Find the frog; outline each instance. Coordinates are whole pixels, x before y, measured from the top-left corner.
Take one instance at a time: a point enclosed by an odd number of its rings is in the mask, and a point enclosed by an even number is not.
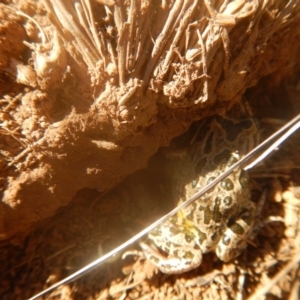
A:
[[[156,266],[162,272],[168,274],[180,274],[191,270],[200,266],[203,260],[203,255],[213,251],[221,261],[227,262],[239,256],[243,250],[247,247],[248,241],[252,233],[256,214],[256,204],[252,201],[249,185],[249,177],[246,171],[240,166],[208,192],[152,230],[148,235],[147,240],[139,243],[146,258]],[[233,165],[258,143],[258,128],[257,121],[240,106],[235,106],[227,113],[206,118],[199,123],[197,131],[180,162],[178,169],[174,174],[173,186],[174,194],[178,195],[176,199],[178,205],[185,201]]]

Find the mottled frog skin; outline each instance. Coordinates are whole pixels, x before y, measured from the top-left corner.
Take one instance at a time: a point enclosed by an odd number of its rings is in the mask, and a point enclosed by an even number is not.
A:
[[[141,242],[140,244],[146,257],[164,273],[172,274],[185,272],[197,267],[201,264],[203,254],[213,250],[222,261],[226,262],[238,256],[247,244],[247,239],[251,234],[256,212],[254,203],[250,199],[250,193],[248,185],[248,174],[242,169],[237,169],[214,188],[149,233],[147,243]],[[181,196],[177,204],[186,200],[207,184],[226,170],[255,146],[257,137],[257,125],[249,116],[245,116],[244,111],[236,106],[225,117],[217,116],[205,119],[199,126],[199,130],[182,160],[180,169],[174,176],[175,193]],[[163,256],[156,247],[165,252]],[[152,243],[157,247],[148,246]]]

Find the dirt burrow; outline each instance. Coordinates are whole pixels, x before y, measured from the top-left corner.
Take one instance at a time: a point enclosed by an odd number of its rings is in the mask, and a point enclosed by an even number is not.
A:
[[[93,17],[86,15],[92,21],[91,31],[87,30],[86,23],[81,22],[71,2],[58,1],[54,9],[51,1],[8,1],[0,6],[0,92],[1,96],[0,163],[1,168],[0,239],[6,239],[37,221],[53,215],[58,208],[69,203],[76,192],[84,188],[94,188],[101,192],[108,191],[128,175],[143,167],[159,147],[168,145],[171,139],[187,130],[192,121],[223,111],[240,99],[246,89],[254,85],[262,77],[278,71],[278,83],[285,76],[286,68],[297,63],[299,31],[299,5],[279,7],[269,2],[263,7],[250,2],[234,8],[230,5],[224,8],[218,1],[211,7],[201,1],[173,2],[162,4],[158,1],[140,2],[133,7],[134,0],[117,4],[92,2],[91,7]],[[65,9],[72,14],[72,19],[68,19]],[[94,28],[98,32],[99,40],[93,33]]]

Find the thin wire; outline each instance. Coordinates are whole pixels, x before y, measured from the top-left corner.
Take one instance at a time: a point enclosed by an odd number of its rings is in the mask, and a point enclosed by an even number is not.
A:
[[[300,126],[300,122],[298,122],[294,125],[275,142],[264,152],[256,159],[250,164],[246,167],[243,169],[247,170],[253,167],[264,159],[273,151],[288,137],[297,130]]]
[[[94,261],[76,272],[39,293],[30,298],[29,300],[34,300],[40,297],[62,285],[70,282],[82,276],[86,273],[91,271],[96,267],[100,265],[106,260],[114,256],[121,251],[126,249],[129,246],[134,243],[149,232],[175,214],[180,210],[189,205],[189,204],[197,199],[208,191],[230,174],[232,173],[234,169],[241,166],[255,154],[262,150],[264,147],[286,130],[289,131],[284,135],[284,139],[280,138],[277,140],[281,143],[300,127],[300,114],[293,119],[277,131],[267,139],[256,147],[245,156],[233,165],[226,171],[220,175],[207,185],[182,204],[175,208],[170,212],[153,223],[149,226],[113,250]],[[294,129],[292,130],[288,130],[291,127]],[[277,142],[276,146],[277,148],[279,144]]]

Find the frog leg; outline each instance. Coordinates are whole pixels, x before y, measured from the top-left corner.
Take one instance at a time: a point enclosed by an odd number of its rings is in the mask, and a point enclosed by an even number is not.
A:
[[[247,241],[252,233],[256,214],[256,210],[255,206],[253,202],[249,202],[249,206],[245,208],[237,219],[227,227],[224,233],[217,246],[216,250],[216,254],[222,261],[227,262],[236,257],[245,249],[247,245]]]
[[[158,248],[163,250],[166,254],[166,256],[161,253],[156,249],[143,242],[139,243],[147,259],[157,266],[160,271],[167,274],[177,274],[186,272],[199,266],[202,261],[202,253],[200,246],[201,241],[199,237],[198,229],[194,226],[187,227],[181,224],[167,221],[149,233],[148,237]]]
[[[200,249],[194,253],[186,252],[183,257],[168,256],[168,257],[162,255],[158,250],[153,248],[144,242],[139,243],[147,259],[157,266],[160,271],[166,274],[178,274],[189,271],[201,265],[202,259],[202,253]]]

